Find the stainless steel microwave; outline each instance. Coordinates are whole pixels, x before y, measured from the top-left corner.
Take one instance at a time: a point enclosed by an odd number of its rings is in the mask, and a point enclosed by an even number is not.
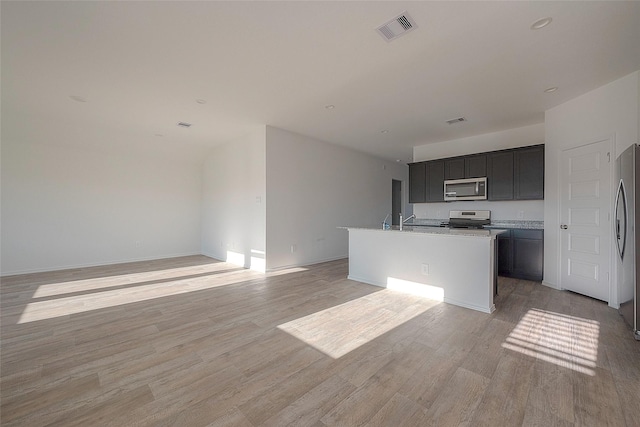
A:
[[[481,178],[475,178],[451,180],[444,180],[444,200],[447,201],[470,200],[487,200],[486,176]]]

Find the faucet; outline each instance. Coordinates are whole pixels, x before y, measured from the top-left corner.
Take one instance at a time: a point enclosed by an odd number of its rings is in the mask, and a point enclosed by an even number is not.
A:
[[[403,220],[402,213],[400,213],[399,230],[402,231],[403,229],[403,224],[412,219],[414,219],[416,218],[415,214],[413,214],[409,217]]]

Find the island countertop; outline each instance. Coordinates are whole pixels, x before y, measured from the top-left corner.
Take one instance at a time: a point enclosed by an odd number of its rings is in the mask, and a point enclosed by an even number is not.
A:
[[[406,226],[405,225],[401,231],[398,226],[394,226],[390,229],[383,230],[381,227],[353,226],[355,227],[346,226],[337,228],[351,230],[351,229],[358,230],[375,231],[385,233],[399,233],[424,234],[462,237],[481,237],[495,239],[497,235],[507,232],[509,230],[503,229],[476,229],[454,228],[416,226],[418,227]]]

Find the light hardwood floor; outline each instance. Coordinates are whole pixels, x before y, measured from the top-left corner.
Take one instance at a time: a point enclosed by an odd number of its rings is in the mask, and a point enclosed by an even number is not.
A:
[[[200,256],[8,277],[1,282],[1,425],[6,426],[335,426],[572,426],[640,426],[640,347],[615,311],[598,301],[531,282],[500,278],[497,311],[490,315],[346,280],[348,261],[343,260],[263,275]]]

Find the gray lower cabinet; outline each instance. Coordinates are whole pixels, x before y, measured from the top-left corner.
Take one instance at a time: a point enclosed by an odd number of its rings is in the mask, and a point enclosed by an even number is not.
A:
[[[497,240],[498,244],[498,274],[503,276],[535,281],[542,281],[543,275],[543,230],[517,229],[512,229],[505,233],[499,235]]]
[[[508,232],[498,235],[497,239],[498,249],[498,275],[503,276],[510,276],[512,272],[513,268],[512,255],[512,247],[511,230],[506,231]]]

